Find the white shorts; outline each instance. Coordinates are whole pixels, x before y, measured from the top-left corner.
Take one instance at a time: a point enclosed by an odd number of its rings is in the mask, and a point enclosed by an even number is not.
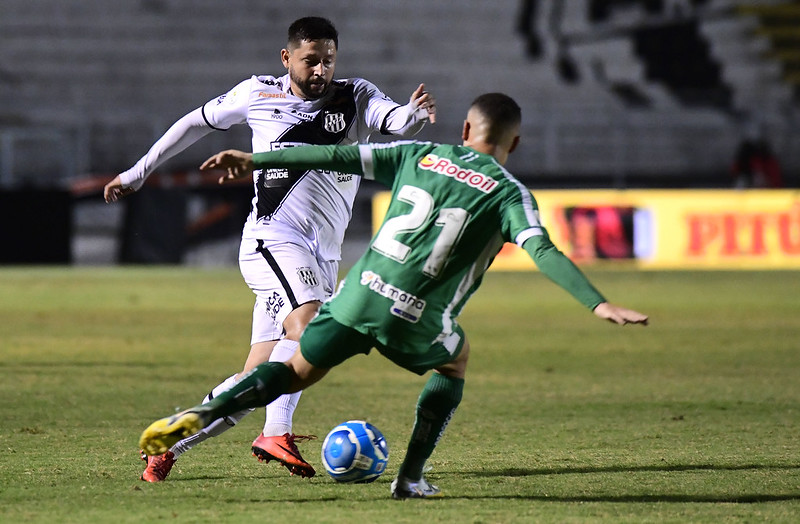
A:
[[[311,301],[324,302],[330,298],[335,286],[338,275],[338,261],[319,261],[307,247],[287,242],[268,244],[265,240],[242,239],[239,255],[239,264],[241,273],[245,281],[256,296],[253,314],[251,344],[280,339],[284,332],[283,323],[289,313],[301,305]]]

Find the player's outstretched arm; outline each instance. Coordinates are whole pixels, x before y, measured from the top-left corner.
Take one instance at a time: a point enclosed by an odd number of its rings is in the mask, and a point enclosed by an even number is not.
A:
[[[113,180],[104,186],[104,199],[106,203],[114,202],[136,190],[132,187],[125,187],[119,175],[117,175]]]
[[[424,84],[420,84],[411,95],[408,104],[396,107],[386,116],[381,129],[381,133],[410,137],[418,133],[424,126],[426,122],[435,123],[436,117],[436,102],[434,97],[426,90]]]
[[[140,189],[149,175],[155,168],[166,160],[176,155],[209,133],[213,130],[206,122],[202,112],[202,108],[198,108],[185,115],[177,121],[153,144],[148,152],[130,169],[118,175],[104,188],[104,198],[106,202],[113,202]]]
[[[579,301],[586,306],[593,309],[594,315],[620,325],[631,324],[637,324],[648,325],[648,319],[647,315],[609,303],[594,287],[576,265],[553,245],[546,234],[532,236],[524,242],[523,247],[545,275],[571,294]]]
[[[620,325],[633,324],[637,324],[648,325],[649,320],[647,315],[625,308],[611,304],[607,302],[603,302],[594,309],[594,314],[598,317]]]
[[[431,124],[434,124],[436,120],[436,101],[432,94],[425,90],[425,84],[420,84],[410,97],[410,102],[414,108],[418,109],[421,108],[426,110],[428,115],[428,119]]]
[[[222,184],[226,182],[246,177],[252,175],[253,171],[253,155],[239,150],[226,150],[215,155],[206,160],[200,167],[200,170],[211,170],[215,169],[226,170],[227,174],[219,178],[218,182]]]

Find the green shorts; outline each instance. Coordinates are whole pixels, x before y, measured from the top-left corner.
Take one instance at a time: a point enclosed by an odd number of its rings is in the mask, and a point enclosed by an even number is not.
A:
[[[420,375],[454,360],[461,352],[465,338],[460,326],[455,327],[460,340],[455,351],[452,355],[441,343],[435,343],[419,353],[403,352],[381,344],[373,337],[362,333],[335,320],[324,304],[319,313],[305,329],[301,337],[300,346],[303,357],[315,367],[327,369],[337,366],[349,358],[358,354],[369,354],[373,346],[384,356],[399,366]]]

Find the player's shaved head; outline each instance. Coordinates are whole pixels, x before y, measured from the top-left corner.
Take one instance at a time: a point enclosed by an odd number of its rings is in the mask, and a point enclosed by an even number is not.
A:
[[[517,103],[509,96],[499,93],[489,93],[478,96],[472,103],[467,114],[462,131],[462,144],[482,153],[494,156],[501,165],[507,161],[508,155],[516,149],[520,139],[519,133],[521,122],[521,110]]]
[[[290,50],[299,46],[303,40],[308,41],[329,40],[333,41],[335,47],[338,49],[338,32],[332,22],[326,18],[318,17],[305,17],[297,20],[290,25],[288,32],[287,46]]]
[[[521,119],[521,110],[518,104],[510,97],[501,93],[489,93],[478,96],[473,102],[470,107],[468,119],[472,120],[472,125],[480,128],[484,141],[490,144],[499,144],[517,134]]]

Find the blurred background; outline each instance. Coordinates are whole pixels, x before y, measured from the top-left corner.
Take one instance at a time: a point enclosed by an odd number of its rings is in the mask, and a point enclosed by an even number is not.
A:
[[[254,74],[284,74],[279,56],[290,23],[301,16],[322,15],[332,20],[341,34],[335,77],[366,77],[401,104],[422,81],[438,100],[437,125],[427,126],[417,138],[457,143],[466,107],[477,94],[499,90],[516,98],[523,110],[522,143],[506,167],[531,189],[626,189],[795,188],[800,186],[800,2],[775,0],[498,0],[310,1],[223,0],[3,0],[0,16],[0,263],[235,265],[240,234],[253,192],[250,183],[222,188],[196,168],[209,155],[226,148],[250,149],[250,132],[246,126],[213,133],[160,167],[140,192],[112,206],[102,202],[102,185],[137,161],[174,121]],[[361,253],[369,235],[371,198],[377,188],[365,183],[354,212],[344,263]]]

